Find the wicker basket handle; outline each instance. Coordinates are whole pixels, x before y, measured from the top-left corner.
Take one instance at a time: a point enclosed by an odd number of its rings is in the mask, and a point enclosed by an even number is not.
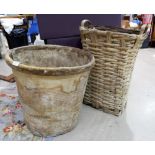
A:
[[[149,27],[148,24],[146,25],[142,25],[141,29],[140,34],[146,34]]]
[[[88,28],[93,28],[94,27],[91,22],[92,21],[90,21],[86,19],[85,19],[81,21],[81,27]]]
[[[147,33],[149,26],[148,28],[148,24],[146,25],[142,25],[140,32],[140,35],[138,35],[134,46],[133,49],[135,49],[139,48],[139,44],[141,43],[138,43],[142,41],[140,40],[145,40],[146,39],[148,35]]]

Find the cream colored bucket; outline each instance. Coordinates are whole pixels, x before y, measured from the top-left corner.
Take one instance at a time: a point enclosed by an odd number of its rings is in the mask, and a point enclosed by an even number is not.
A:
[[[18,48],[11,50],[10,54],[6,55],[6,61],[13,71],[15,77],[19,95],[20,101],[23,106],[24,116],[25,122],[27,126],[31,131],[34,135],[43,136],[54,136],[65,133],[73,129],[77,122],[81,104],[82,104],[86,86],[90,70],[94,63],[94,57],[88,52],[75,48],[61,46],[51,45],[47,45],[43,46],[27,46]]]

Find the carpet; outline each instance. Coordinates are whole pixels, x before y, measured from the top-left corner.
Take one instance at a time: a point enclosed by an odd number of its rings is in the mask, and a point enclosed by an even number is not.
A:
[[[15,83],[11,84],[10,84],[6,87],[1,87],[0,90],[0,140],[3,141],[49,141],[53,140],[53,137],[42,137],[34,136],[28,129],[25,123],[24,122],[22,105],[20,103],[18,97],[18,95]]]

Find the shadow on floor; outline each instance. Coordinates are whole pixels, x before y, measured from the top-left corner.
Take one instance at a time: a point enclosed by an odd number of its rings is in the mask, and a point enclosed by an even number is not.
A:
[[[92,141],[96,141],[94,140],[101,141],[111,141],[109,140],[120,141],[133,140],[133,134],[128,125],[126,121],[126,112],[124,112],[122,116],[117,117],[110,114],[108,114],[98,110],[86,105],[82,105],[81,113],[80,114],[79,121],[75,129],[70,132],[60,136],[54,137],[54,140],[62,140],[87,141],[87,140]]]

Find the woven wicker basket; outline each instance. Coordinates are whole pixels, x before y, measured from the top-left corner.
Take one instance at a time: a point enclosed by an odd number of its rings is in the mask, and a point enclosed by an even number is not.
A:
[[[146,28],[144,28],[140,31],[130,30],[126,30],[121,28],[107,27],[102,26],[100,27],[94,27],[89,20],[83,20],[80,27],[81,37],[83,48],[91,51],[94,55],[96,64],[92,70],[89,78],[85,95],[84,99],[84,103],[91,105],[96,108],[101,109],[105,112],[110,113],[114,115],[118,115],[122,113],[126,105],[127,101],[127,95],[132,72],[134,64],[138,51],[146,37]]]

